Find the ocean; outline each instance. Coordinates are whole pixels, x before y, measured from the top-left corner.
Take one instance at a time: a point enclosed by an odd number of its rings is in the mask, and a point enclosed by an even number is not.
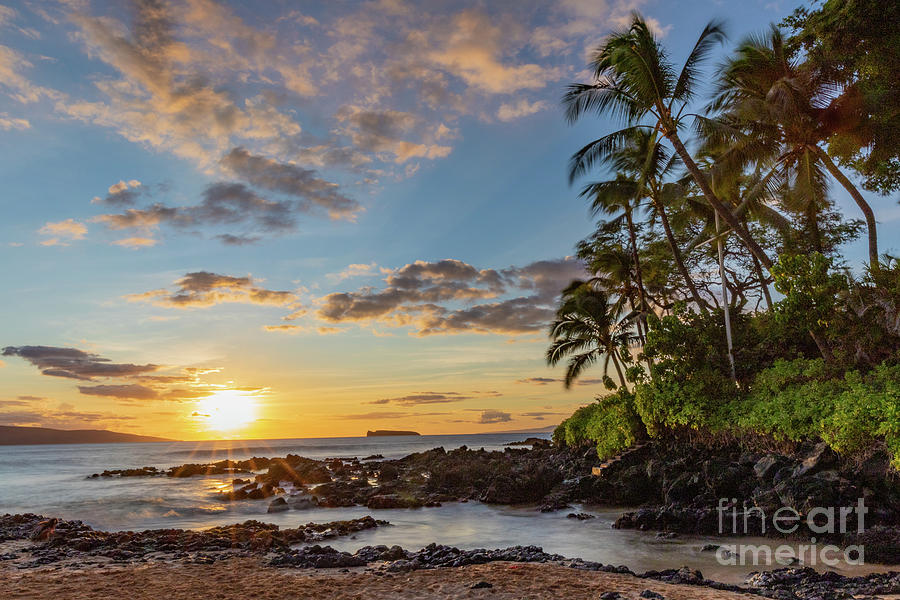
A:
[[[380,454],[389,459],[441,446],[448,450],[462,446],[495,450],[535,434],[479,434],[430,436],[319,438],[268,440],[16,446],[0,446],[0,513],[33,513],[81,520],[95,528],[109,531],[166,528],[198,529],[256,519],[286,527],[360,517],[370,514],[392,524],[327,542],[335,548],[352,552],[364,545],[395,544],[414,550],[433,542],[468,549],[536,545],[551,553],[629,567],[636,571],[688,566],[702,570],[706,577],[737,584],[758,567],[719,565],[713,553],[699,551],[707,543],[738,543],[726,540],[685,536],[673,539],[658,539],[654,533],[612,529],[612,524],[622,511],[611,507],[574,506],[572,510],[541,514],[534,506],[495,506],[476,502],[450,503],[435,508],[371,510],[365,507],[315,508],[267,514],[269,500],[222,502],[217,497],[218,490],[231,488],[231,476],[99,478],[88,477],[107,469],[149,466],[164,468],[191,462],[208,462],[229,458],[238,460],[259,456],[277,457],[292,453],[316,459]],[[584,521],[565,518],[569,512],[589,512],[597,518]],[[835,570],[856,574],[880,570],[842,565]],[[739,543],[782,543],[744,538]]]

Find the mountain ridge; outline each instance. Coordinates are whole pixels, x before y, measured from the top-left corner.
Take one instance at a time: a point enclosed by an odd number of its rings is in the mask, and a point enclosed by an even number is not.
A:
[[[171,442],[176,440],[152,436],[147,436],[102,430],[85,429],[73,430],[65,430],[37,427],[0,426],[0,445],[35,445],[58,444],[121,443]]]

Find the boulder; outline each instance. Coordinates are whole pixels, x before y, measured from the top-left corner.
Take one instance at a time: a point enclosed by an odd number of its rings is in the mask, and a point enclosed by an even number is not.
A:
[[[753,469],[757,478],[765,480],[771,479],[783,464],[783,458],[777,455],[769,454],[760,459],[754,464]]]
[[[669,504],[673,504],[688,503],[700,493],[699,476],[695,473],[683,473],[668,485],[665,492],[665,501]]]
[[[269,504],[267,511],[267,513],[271,513],[287,511],[290,508],[286,500],[282,497],[278,497]]]
[[[317,505],[311,496],[297,495],[291,497],[287,503],[291,509],[298,510],[304,510],[313,508]]]
[[[381,494],[370,497],[365,505],[371,509],[409,508],[414,508],[421,507],[423,503],[415,499],[404,498],[396,494]]]
[[[814,474],[831,467],[836,463],[837,457],[836,455],[825,442],[820,442],[814,446],[810,452],[805,457],[799,466],[795,468],[793,475],[796,477],[801,477]]]

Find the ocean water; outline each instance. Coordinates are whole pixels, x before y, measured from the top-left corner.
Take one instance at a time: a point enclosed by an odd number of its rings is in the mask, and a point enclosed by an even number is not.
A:
[[[502,449],[506,443],[525,439],[523,433],[466,435],[342,438],[117,444],[0,446],[0,513],[34,513],[82,520],[100,530],[137,530],[157,528],[203,528],[257,519],[288,527],[371,515],[389,521],[392,525],[329,541],[330,546],[351,552],[367,544],[398,544],[408,549],[418,549],[432,542],[466,548],[492,548],[533,544],[549,552],[627,567],[639,571],[687,566],[700,569],[708,577],[727,582],[741,582],[749,572],[763,568],[748,565],[726,566],[718,563],[714,553],[699,551],[705,543],[738,543],[734,540],[688,537],[662,541],[652,533],[612,529],[612,524],[622,511],[609,507],[576,506],[572,510],[593,513],[597,518],[583,521],[565,518],[569,510],[542,514],[533,506],[493,506],[475,502],[446,504],[435,508],[372,510],[363,507],[307,509],[267,514],[269,500],[222,502],[216,497],[218,490],[231,488],[231,476],[202,476],[187,478],[88,478],[106,469],[148,466],[164,468],[191,462],[207,462],[230,458],[239,460],[257,456],[275,457],[293,453],[316,459],[380,454],[390,459],[440,446],[448,450],[465,445],[471,448]],[[842,564],[833,570],[855,574],[886,569]],[[739,543],[779,543],[768,540],[741,539]]]

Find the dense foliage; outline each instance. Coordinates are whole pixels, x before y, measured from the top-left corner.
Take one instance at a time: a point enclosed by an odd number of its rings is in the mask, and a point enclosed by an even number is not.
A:
[[[592,277],[566,288],[552,329],[548,363],[567,362],[566,387],[593,364],[602,364],[604,380],[612,393],[577,411],[553,433],[558,444],[595,444],[600,457],[611,457],[647,437],[682,434],[774,443],[823,440],[839,453],[856,456],[886,448],[900,470],[900,261],[879,253],[876,213],[852,180],[861,177],[867,188],[885,191],[898,187],[897,110],[883,95],[897,86],[896,44],[900,10],[874,11],[872,1],[828,2],[813,10],[798,11],[785,22],[794,32],[790,38],[777,29],[741,42],[719,72],[708,99],[699,97],[700,65],[715,44],[725,41],[719,24],[707,25],[682,68],[678,69],[639,15],[628,30],[613,34],[597,50],[590,65],[595,81],[571,86],[563,101],[572,123],[590,112],[621,119],[626,127],[591,142],[573,155],[569,172],[573,180],[601,168],[607,179],[584,186],[582,193],[599,219],[596,232],[576,246]],[[842,246],[862,235],[866,237],[869,259],[854,272],[840,255]],[[843,216],[829,192],[834,183],[843,188],[856,203],[857,213]]]

